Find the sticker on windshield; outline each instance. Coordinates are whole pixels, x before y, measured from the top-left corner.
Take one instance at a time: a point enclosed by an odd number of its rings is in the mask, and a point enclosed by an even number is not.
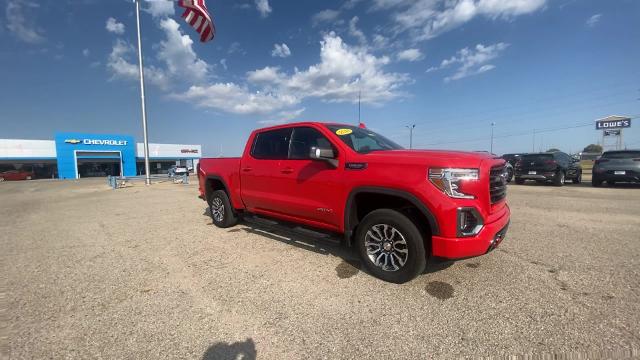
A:
[[[344,128],[340,129],[337,129],[335,133],[340,136],[345,135],[351,134],[353,131],[352,129]]]

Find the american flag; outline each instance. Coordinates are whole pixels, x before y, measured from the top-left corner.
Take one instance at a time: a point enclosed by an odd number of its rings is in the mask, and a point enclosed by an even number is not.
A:
[[[182,18],[200,34],[200,42],[206,42],[212,40],[215,35],[215,26],[205,4],[205,0],[179,0],[179,6],[185,8]]]

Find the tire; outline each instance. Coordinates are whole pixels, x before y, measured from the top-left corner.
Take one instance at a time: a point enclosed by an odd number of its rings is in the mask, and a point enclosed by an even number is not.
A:
[[[514,174],[513,170],[511,169],[507,169],[507,183],[509,183],[513,180]]]
[[[219,190],[212,193],[208,202],[211,216],[214,225],[220,228],[227,228],[236,225],[238,221],[238,217],[231,205],[228,197],[225,191]]]
[[[523,185],[525,182],[525,180],[520,178],[515,177],[517,178],[515,178],[515,183],[519,185]]]
[[[580,172],[578,172],[576,176],[572,181],[573,184],[579,184],[581,183],[582,173]]]
[[[565,176],[564,172],[560,170],[560,171],[557,172],[553,179],[553,183],[555,187],[556,186],[560,187],[564,185],[565,180]]]
[[[367,214],[358,226],[355,242],[362,262],[370,273],[382,280],[389,282],[401,284],[411,280],[424,271],[427,263],[424,239],[418,228],[408,217],[397,211],[390,209],[378,209]]]
[[[592,186],[595,187],[601,187],[602,183],[602,180],[599,179],[595,177],[592,177]]]

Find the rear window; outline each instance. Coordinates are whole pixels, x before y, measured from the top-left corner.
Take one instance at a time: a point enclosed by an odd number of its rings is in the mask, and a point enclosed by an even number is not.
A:
[[[617,152],[605,152],[602,156],[602,158],[613,159],[623,159],[640,158],[640,151],[621,151]]]
[[[286,128],[282,129],[274,130],[262,132],[257,134],[254,143],[251,154],[254,158],[261,159],[267,159],[276,160],[287,159],[292,128]]]
[[[553,154],[528,154],[530,155],[525,155],[522,157],[523,161],[537,161],[552,160],[553,158]]]

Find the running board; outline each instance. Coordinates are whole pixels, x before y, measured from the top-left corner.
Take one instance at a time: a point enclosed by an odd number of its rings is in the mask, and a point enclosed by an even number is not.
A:
[[[255,225],[254,231],[263,232],[287,241],[309,240],[322,242],[339,246],[342,242],[342,237],[338,235],[304,226],[298,224],[275,220],[270,218],[267,218],[253,214],[244,214],[243,219],[248,226]]]

